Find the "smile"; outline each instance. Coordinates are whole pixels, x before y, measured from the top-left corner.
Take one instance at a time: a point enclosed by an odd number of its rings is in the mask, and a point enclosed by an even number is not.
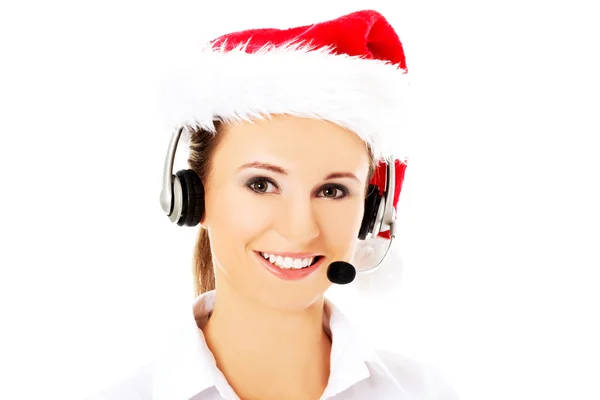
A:
[[[259,252],[264,258],[273,264],[281,268],[286,269],[299,269],[306,268],[312,265],[321,256],[315,256],[300,258],[285,257],[278,255],[268,253],[264,252]]]
[[[286,280],[296,280],[304,278],[308,276],[318,269],[323,263],[324,257],[319,255],[299,258],[285,257],[264,252],[254,251],[260,262],[267,270],[279,278]]]

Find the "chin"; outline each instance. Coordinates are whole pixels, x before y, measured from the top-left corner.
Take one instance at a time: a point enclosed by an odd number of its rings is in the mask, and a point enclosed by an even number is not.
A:
[[[331,282],[327,279],[325,266],[322,259],[314,272],[309,275],[301,279],[284,279],[269,271],[262,264],[260,269],[262,269],[258,275],[261,279],[254,288],[249,288],[259,300],[262,303],[269,307],[283,311],[300,311],[315,305],[316,303],[320,305],[327,289],[331,286]]]
[[[331,282],[327,279],[325,265],[326,259],[320,260],[315,271],[300,279],[286,279],[273,272],[265,264],[266,260],[260,256],[260,252],[250,251],[249,260],[223,260],[229,265],[238,266],[234,269],[224,268],[222,262],[217,271],[217,289],[221,288],[227,291],[233,291],[246,298],[250,301],[255,301],[269,308],[279,310],[283,312],[297,312],[318,304],[320,305],[326,291],[331,286]]]

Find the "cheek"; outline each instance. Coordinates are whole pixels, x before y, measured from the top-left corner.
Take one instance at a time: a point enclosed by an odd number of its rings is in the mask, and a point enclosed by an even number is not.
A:
[[[237,236],[243,238],[248,242],[259,236],[272,225],[273,207],[269,201],[262,200],[245,189],[234,189],[235,194],[226,199],[223,204],[226,204],[227,214],[226,218],[230,221],[230,223],[237,232]]]
[[[269,223],[269,215],[273,213],[265,202],[256,201],[253,197],[242,188],[221,188],[213,198],[207,198],[207,212],[210,216],[210,227],[215,237],[215,241],[221,242],[225,241],[228,243],[227,247],[232,248],[238,247],[236,251],[243,251],[244,247],[268,227]]]
[[[345,254],[352,251],[358,238],[358,234],[362,220],[364,205],[363,199],[350,199],[335,203],[329,203],[323,206],[319,216],[321,223],[321,234],[334,249],[341,254]]]

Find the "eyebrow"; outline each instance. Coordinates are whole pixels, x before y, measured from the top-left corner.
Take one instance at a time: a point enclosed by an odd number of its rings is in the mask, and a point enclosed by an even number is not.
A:
[[[246,163],[239,167],[238,171],[248,168],[254,168],[267,170],[281,175],[288,175],[287,171],[281,167],[274,165],[266,163],[260,162],[252,162]],[[324,179],[327,180],[338,178],[349,178],[359,182],[361,181],[353,173],[349,172],[334,172],[327,175]]]

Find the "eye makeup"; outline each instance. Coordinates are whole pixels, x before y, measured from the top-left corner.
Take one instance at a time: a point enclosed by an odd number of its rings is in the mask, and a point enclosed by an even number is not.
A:
[[[337,183],[328,183],[321,186],[317,191],[317,197],[329,198],[333,200],[339,200],[347,197],[351,195],[349,189],[344,185]],[[279,191],[278,185],[270,178],[263,176],[257,176],[248,180],[245,185],[249,189],[258,194],[272,194],[272,192],[268,192],[269,186],[272,186]],[[319,196],[318,194],[325,190],[332,190],[337,191],[337,196]]]

